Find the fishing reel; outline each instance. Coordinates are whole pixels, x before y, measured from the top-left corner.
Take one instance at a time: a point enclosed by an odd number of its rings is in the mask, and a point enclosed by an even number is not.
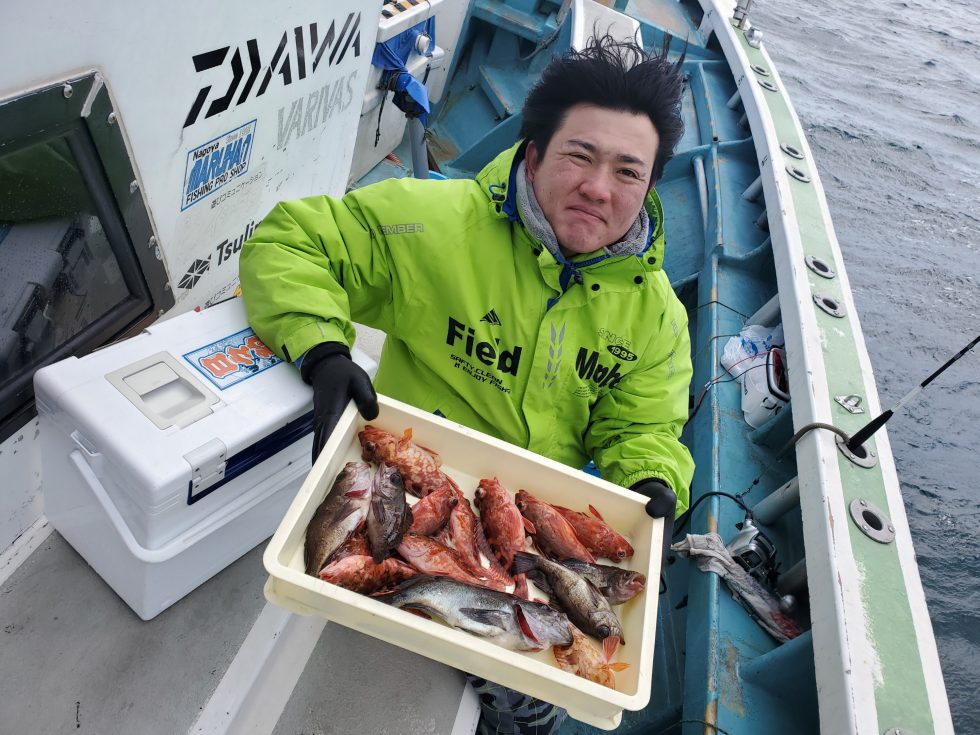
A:
[[[775,585],[776,577],[776,549],[772,542],[752,521],[751,515],[746,515],[745,520],[735,526],[740,530],[736,535],[726,546],[733,559],[753,577],[762,584],[770,588]]]

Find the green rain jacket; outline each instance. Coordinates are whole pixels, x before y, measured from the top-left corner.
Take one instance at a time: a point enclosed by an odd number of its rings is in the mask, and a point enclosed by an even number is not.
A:
[[[249,321],[259,337],[288,362],[324,341],[355,342],[352,320],[382,330],[387,334],[374,384],[381,393],[577,468],[593,459],[602,477],[626,488],[645,478],[660,478],[678,493],[677,515],[687,509],[694,462],[678,439],[687,417],[688,389],[692,374],[686,314],[661,267],[664,249],[662,208],[654,191],[646,202],[654,235],[643,254],[613,257],[600,252],[573,257],[573,267],[564,266],[522,226],[516,207],[516,171],[524,150],[520,142],[488,164],[475,180],[390,179],[349,193],[341,199],[318,196],[278,203],[245,244],[240,258],[241,284]]]

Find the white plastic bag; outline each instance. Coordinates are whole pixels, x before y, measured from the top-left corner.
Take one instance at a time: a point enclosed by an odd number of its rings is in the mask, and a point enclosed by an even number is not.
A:
[[[741,405],[746,422],[755,429],[778,412],[789,400],[788,394],[776,387],[777,379],[775,373],[785,371],[785,357],[778,348],[783,345],[783,330],[781,324],[771,327],[753,324],[744,326],[739,335],[729,339],[719,360],[726,369],[741,385]],[[777,358],[773,351],[780,353]]]
[[[750,367],[765,363],[767,353],[774,346],[783,346],[783,329],[781,324],[771,327],[753,324],[744,326],[739,335],[731,337],[726,344],[721,357],[720,362],[733,377],[738,378]]]

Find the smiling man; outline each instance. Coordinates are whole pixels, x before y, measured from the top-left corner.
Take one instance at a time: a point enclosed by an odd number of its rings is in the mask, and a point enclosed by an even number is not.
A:
[[[665,247],[662,209],[654,187],[682,134],[680,61],[668,61],[666,49],[652,57],[636,46],[605,38],[549,63],[523,105],[521,139],[489,163],[473,180],[389,180],[353,191],[340,199],[319,196],[278,204],[243,247],[240,264],[242,289],[250,321],[260,338],[286,360],[298,362],[303,379],[313,387],[316,457],[350,399],[368,420],[378,412],[374,390],[580,469],[592,461],[603,478],[648,496],[647,513],[668,520],[686,510],[694,463],[679,438],[687,416],[691,363],[686,314],[662,269]],[[479,732],[548,735],[559,728],[565,712],[491,682],[470,678],[484,707]],[[374,384],[350,358],[354,320],[388,333]]]
[[[527,179],[531,182],[544,217],[551,226],[562,253],[566,256],[589,253],[621,240],[636,220],[650,189],[653,160],[659,145],[659,136],[648,116],[628,111],[602,108],[591,104],[579,104],[569,109],[549,145],[542,152],[533,140],[528,143],[525,155]]]

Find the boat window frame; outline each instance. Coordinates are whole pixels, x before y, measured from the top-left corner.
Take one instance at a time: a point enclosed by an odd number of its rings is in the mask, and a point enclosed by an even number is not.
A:
[[[71,356],[83,356],[104,345],[137,333],[175,304],[175,300],[114,107],[102,76],[95,71],[81,76],[75,76],[0,101],[0,156],[58,139],[66,141],[82,180],[130,295],[35,362],[23,368],[0,386],[0,443],[7,439],[36,415],[32,374],[38,369]]]

